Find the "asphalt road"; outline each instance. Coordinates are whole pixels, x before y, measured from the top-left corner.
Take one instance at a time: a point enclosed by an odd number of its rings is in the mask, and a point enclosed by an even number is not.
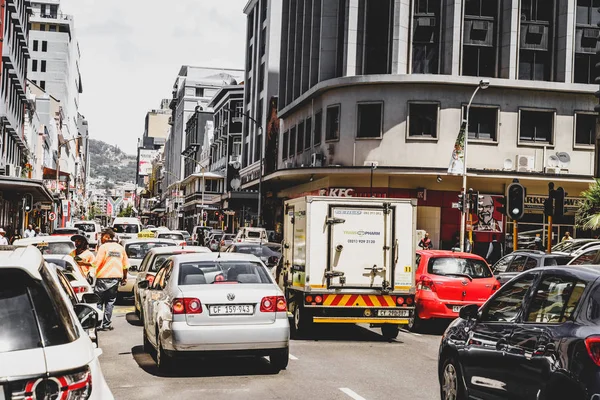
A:
[[[100,332],[100,344],[103,354],[100,358],[105,377],[116,399],[121,400],[152,399],[242,399],[246,400],[285,399],[378,400],[401,399],[420,400],[439,399],[439,386],[436,375],[438,346],[443,327],[436,327],[427,333],[417,334],[401,331],[397,340],[388,343],[379,333],[379,329],[371,330],[364,326],[346,325],[322,326],[319,332],[309,338],[291,341],[289,367],[278,374],[271,373],[267,358],[230,358],[187,361],[180,363],[175,371],[165,376],[158,371],[151,356],[143,351],[141,324],[133,312],[133,306],[117,306],[113,318],[114,331]]]

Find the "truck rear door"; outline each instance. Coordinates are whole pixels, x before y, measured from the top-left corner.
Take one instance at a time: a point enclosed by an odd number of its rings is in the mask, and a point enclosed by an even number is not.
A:
[[[326,273],[328,287],[382,288],[384,284],[389,285],[393,280],[393,250],[392,245],[395,239],[393,225],[395,209],[388,204],[382,204],[381,206],[335,205],[330,206],[328,222],[329,230],[329,244],[328,248],[329,258],[328,269]]]

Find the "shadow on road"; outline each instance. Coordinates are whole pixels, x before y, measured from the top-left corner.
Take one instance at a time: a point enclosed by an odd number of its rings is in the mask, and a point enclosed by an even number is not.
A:
[[[276,374],[265,357],[239,357],[233,358],[229,357],[209,358],[187,359],[176,360],[175,365],[171,371],[164,373],[158,369],[152,356],[144,351],[142,346],[138,345],[133,347],[131,351],[134,359],[137,363],[146,373],[159,377],[175,377],[179,378],[198,377],[243,376],[271,375]]]
[[[139,327],[143,326],[143,323],[135,313],[136,312],[131,312],[126,314],[126,320],[130,325],[135,326],[139,326]]]
[[[380,328],[374,328],[374,331],[358,325],[350,324],[315,324],[310,331],[295,338],[295,340],[322,341],[375,342],[389,342],[389,340],[385,338],[378,332]],[[391,342],[402,343],[398,339]]]

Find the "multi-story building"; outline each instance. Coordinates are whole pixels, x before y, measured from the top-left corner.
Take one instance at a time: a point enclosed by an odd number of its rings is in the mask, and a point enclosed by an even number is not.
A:
[[[185,129],[187,122],[198,106],[204,109],[210,100],[220,87],[238,83],[243,75],[243,71],[234,69],[216,68],[208,68],[189,66],[182,66],[173,87],[173,95],[170,107],[172,111],[171,118],[171,130],[165,146],[164,156],[165,160],[165,191],[163,195],[168,196],[167,211],[169,215],[168,224],[169,228],[175,228],[182,222],[177,211],[181,203],[181,195],[176,190],[178,182],[184,178],[184,158],[181,153],[185,151]],[[190,157],[197,157],[197,151],[194,155]]]
[[[565,231],[581,233],[573,226],[579,193],[587,188],[593,177],[595,130],[593,70],[594,54],[598,47],[598,12],[589,2],[562,0],[471,0],[448,2],[437,0],[341,0],[337,1],[283,0],[279,97],[278,172],[265,177],[268,182],[284,174],[286,187],[278,192],[279,199],[311,194],[419,198],[417,228],[429,231],[436,246],[450,248],[459,229],[459,212],[452,207],[462,186],[461,178],[447,173],[457,135],[467,112],[467,104],[482,79],[489,80],[489,89],[478,91],[468,115],[468,187],[486,195],[486,212],[475,218],[476,247],[486,247],[494,235],[512,231],[512,226],[496,209],[507,185],[517,178],[527,188],[526,215],[519,225],[520,237],[545,234],[548,227],[543,214],[543,200],[548,194],[549,181],[569,192],[566,217],[554,224],[554,238],[561,238]],[[284,212],[280,206],[275,220],[282,220]]]
[[[161,108],[147,112],[145,120],[144,134],[138,141],[138,150],[137,159],[138,169],[136,173],[136,182],[138,186],[143,186],[147,185],[148,177],[151,172],[151,165],[152,161],[156,156],[158,152],[164,145],[169,135],[170,129],[169,120],[171,116],[171,111],[168,106],[168,100],[161,101]]]

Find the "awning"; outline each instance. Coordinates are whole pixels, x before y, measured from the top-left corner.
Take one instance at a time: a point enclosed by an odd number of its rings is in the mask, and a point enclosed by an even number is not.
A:
[[[32,194],[34,202],[53,202],[53,197],[44,185],[42,181],[23,178],[0,176],[0,192],[3,192],[3,197],[8,198],[8,194],[18,196],[25,194]]]
[[[56,173],[57,173],[56,169],[52,169],[50,168],[44,167],[43,172],[43,179],[48,179],[46,180],[52,179],[56,179]],[[70,177],[70,173],[66,171],[60,171],[60,176],[66,177]]]

